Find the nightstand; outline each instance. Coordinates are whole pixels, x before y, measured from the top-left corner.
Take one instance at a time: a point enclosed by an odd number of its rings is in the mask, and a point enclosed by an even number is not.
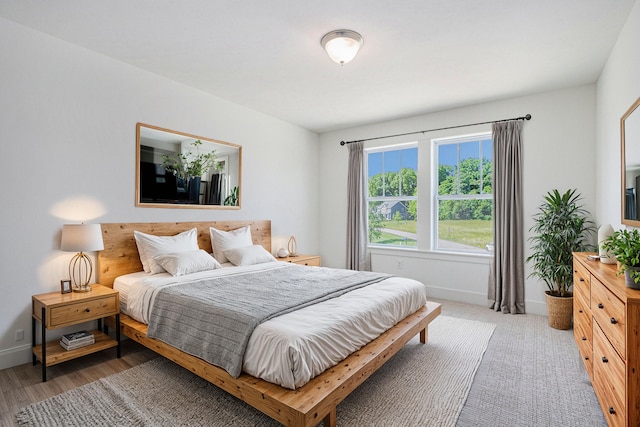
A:
[[[296,256],[291,256],[283,258],[277,258],[278,261],[293,263],[302,265],[311,266],[321,266],[321,257],[316,255],[304,255],[300,254]]]
[[[38,359],[42,362],[42,381],[46,382],[46,368],[53,365],[92,353],[113,347],[117,347],[117,357],[120,358],[120,316],[119,293],[113,289],[100,285],[92,285],[92,291],[80,294],[75,292],[63,294],[56,292],[36,295],[32,296],[32,339],[33,365],[35,365]],[[98,319],[98,330],[91,331],[94,335],[95,343],[78,349],[66,350],[60,345],[58,340],[47,343],[46,331],[83,323]],[[115,330],[115,340],[102,332],[102,319],[109,316],[115,316],[116,325]],[[41,323],[41,344],[36,346],[36,320]]]

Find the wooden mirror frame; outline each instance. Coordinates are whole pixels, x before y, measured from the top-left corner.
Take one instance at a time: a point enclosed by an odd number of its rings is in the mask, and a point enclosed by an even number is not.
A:
[[[141,123],[136,124],[136,176],[135,205],[139,207],[166,208],[213,209],[240,209],[241,205],[242,148],[240,145]],[[210,183],[206,178],[202,178],[207,184],[200,187],[195,198],[191,202],[183,197],[167,197],[154,187],[150,190],[149,185],[167,189],[172,187],[170,182],[165,187],[165,177],[169,178],[168,175],[154,175],[155,179],[151,179],[154,183],[149,184],[147,166],[143,172],[143,162],[152,168],[154,163],[157,169],[163,152],[180,154],[179,150],[167,150],[167,146],[179,144],[191,143],[199,139],[208,152],[213,148],[217,154],[216,158],[222,159],[226,172],[220,198],[219,204],[208,203],[207,196]],[[224,201],[232,192],[237,187],[236,205],[225,205]],[[143,147],[148,147],[152,143],[152,150],[153,162],[144,161],[144,158],[150,156],[147,149],[143,155]],[[160,140],[169,140],[169,142],[160,142]],[[163,169],[166,174],[171,174]],[[141,178],[144,173],[145,179]],[[153,153],[157,149],[158,153]]]
[[[638,194],[640,189],[640,107],[640,99],[639,97],[620,119],[621,147],[621,220],[622,224],[635,227],[640,227],[640,194]],[[635,189],[635,194],[631,195],[635,201],[635,218],[629,218],[627,214],[627,188],[629,188],[627,181],[627,175],[633,170],[637,171],[636,181],[631,187]],[[627,153],[633,153],[634,158],[628,159]],[[628,169],[627,165],[634,166]]]

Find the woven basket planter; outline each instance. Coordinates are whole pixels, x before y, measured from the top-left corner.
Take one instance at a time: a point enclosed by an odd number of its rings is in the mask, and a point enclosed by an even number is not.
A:
[[[548,324],[553,328],[563,330],[571,329],[572,325],[573,309],[573,294],[568,292],[568,296],[560,297],[551,295],[549,291],[545,291],[546,297],[548,316]]]

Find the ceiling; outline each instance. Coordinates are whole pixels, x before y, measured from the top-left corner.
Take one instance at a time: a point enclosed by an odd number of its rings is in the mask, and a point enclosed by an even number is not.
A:
[[[303,1],[299,0],[190,0],[184,3],[173,0],[113,0],[97,2],[82,0],[0,0],[0,16],[18,23],[222,98],[319,133],[326,131],[595,82],[636,0],[350,0]],[[364,44],[355,60],[341,67],[331,61],[320,46],[320,38],[329,31],[343,28],[355,30],[363,36]]]

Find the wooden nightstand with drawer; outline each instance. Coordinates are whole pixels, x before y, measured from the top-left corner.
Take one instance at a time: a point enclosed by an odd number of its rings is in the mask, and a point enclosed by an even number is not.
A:
[[[99,285],[92,285],[92,291],[84,293],[75,292],[63,294],[56,292],[36,295],[32,296],[32,342],[33,362],[34,366],[39,359],[42,363],[42,382],[46,381],[46,368],[53,365],[92,353],[113,347],[117,347],[117,357],[120,358],[119,293],[107,287]],[[71,350],[66,350],[60,345],[58,340],[47,342],[46,331],[88,322],[93,320],[98,320],[98,330],[91,331],[94,335],[95,343],[79,348]],[[102,332],[102,319],[111,316],[115,316],[116,322],[115,332],[116,338],[112,339],[106,334]],[[41,344],[36,345],[36,321],[41,323]]]
[[[309,266],[321,266],[321,257],[316,255],[304,255],[300,254],[295,256],[290,256],[282,258],[277,258],[279,261],[292,263]]]

